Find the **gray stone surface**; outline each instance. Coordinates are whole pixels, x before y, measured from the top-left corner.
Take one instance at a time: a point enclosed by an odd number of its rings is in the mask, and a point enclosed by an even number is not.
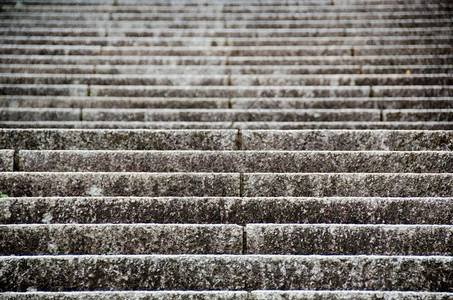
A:
[[[67,150],[63,151],[49,150],[20,150],[18,154],[18,171],[31,172],[163,172],[230,172],[305,173],[311,172],[322,173],[448,173],[453,173],[453,153],[448,151],[436,152],[425,151],[421,152],[385,151],[300,151],[170,151],[99,151]]]
[[[174,300],[249,300],[249,293],[244,291],[179,291],[103,291],[98,292],[45,292],[3,293],[2,297],[7,300],[20,299],[50,299],[66,300],[73,299],[86,300],[109,299],[118,300],[122,299],[135,300],[163,300],[167,299]]]
[[[116,130],[81,130],[47,129],[36,130],[30,129],[0,129],[0,148],[21,149],[77,149],[81,150],[86,149],[111,150],[117,149],[126,150],[193,150],[197,149],[202,150],[233,150],[237,149],[237,130]]]
[[[286,197],[272,198],[196,197],[161,197],[157,198],[143,197],[73,197],[15,198],[11,197],[0,200],[0,223],[5,224],[42,223],[171,223],[213,224],[282,223],[305,223],[362,224],[444,224],[453,225],[453,198],[378,198],[374,197],[358,198],[348,197],[338,198],[298,198]]]
[[[130,121],[163,122],[173,121],[186,122],[246,122],[250,121],[273,122],[290,121],[294,122],[315,121],[380,121],[380,111],[376,109],[359,109],[329,110],[325,109],[309,110],[296,110],[292,109],[284,110],[272,110],[250,109],[244,110],[240,109],[217,109],[214,111],[211,109],[141,109],[84,109],[82,115],[82,119],[88,121]]]
[[[14,159],[14,150],[0,150],[0,172],[11,172],[13,171]]]
[[[74,225],[70,224],[54,225],[0,225],[0,234],[3,238],[0,244],[0,255],[41,255],[50,254],[55,255],[80,254],[242,254],[243,244],[243,228],[236,225],[173,225],[151,224],[121,224],[117,225],[109,224],[98,224],[92,225],[80,224]]]
[[[409,109],[405,110],[383,110],[383,120],[388,121],[453,121],[453,109],[424,109],[426,110],[418,109]]]
[[[208,108],[213,109],[224,108],[228,108],[228,98],[161,98],[157,97],[153,98],[145,98],[137,97],[133,98],[117,97],[81,97],[41,96],[0,96],[0,105],[4,107],[41,107],[64,108],[178,108],[182,109],[193,108]]]
[[[395,300],[410,300],[414,299],[425,300],[442,300],[448,299],[453,295],[450,293],[414,292],[396,292],[374,291],[252,291],[250,299],[253,300],[263,299],[268,300],[298,300],[302,299],[309,300],[326,300],[355,299],[359,300],[372,299]]]
[[[0,84],[0,95],[17,95],[56,96],[88,96],[88,86],[86,85],[70,84],[72,85],[44,85],[22,84]]]
[[[17,129],[22,128],[37,128],[86,129],[161,129],[177,130],[182,129],[202,129],[206,130],[221,129],[260,130],[297,130],[320,129],[336,129],[361,130],[365,129],[390,130],[453,130],[453,122],[441,122],[437,121],[425,122],[368,122],[354,121],[344,122],[338,121],[316,122],[176,122],[152,122],[130,121],[126,122],[118,121],[0,121],[0,128],[13,128]]]
[[[52,108],[53,109],[45,108],[0,108],[0,120],[5,121],[37,121],[41,120],[48,121],[79,121],[81,112],[80,109],[76,109],[62,108],[58,109]]]
[[[453,150],[453,133],[446,131],[407,131],[385,130],[359,130],[355,131],[341,130],[309,130],[291,131],[257,130],[253,131],[245,130],[241,132],[242,136],[242,150],[327,150],[331,151],[336,150],[375,150],[398,151],[424,151],[428,150],[449,151]]]
[[[136,86],[132,85],[122,86],[110,86],[92,85],[90,88],[90,94],[94,96],[117,97],[207,97],[223,98],[228,97],[301,97],[315,98],[320,97],[364,97],[370,95],[370,87],[362,86],[358,86],[354,87],[350,86],[329,86],[313,87],[315,86],[299,87],[295,86],[289,87],[284,87],[280,86],[274,87],[244,86],[205,86],[201,87],[193,86]],[[43,95],[38,88],[37,95]],[[416,94],[413,96],[424,96]],[[56,89],[55,93],[59,92]]]
[[[453,195],[453,173],[444,174],[426,173],[422,174],[404,173],[399,174],[381,173],[377,174],[357,173],[330,173],[326,174],[316,173],[307,174],[297,173],[274,174],[270,173],[243,173],[242,191],[242,195],[246,197],[258,197],[262,196],[267,197],[291,196],[324,197],[344,196],[355,197],[369,197],[373,196],[384,197],[447,197]]]
[[[138,196],[239,196],[239,174],[181,173],[68,173],[37,173],[15,172],[13,173],[0,173],[0,190],[12,197],[31,196],[123,196],[129,195]]]
[[[338,254],[355,255],[444,255],[451,256],[453,252],[453,225],[357,225],[340,225],[334,224],[330,225],[294,224],[289,225],[271,224],[247,224],[246,229],[247,253],[254,254],[278,254],[307,255],[311,254],[332,255]]]
[[[453,258],[446,256],[281,256],[254,255],[248,256],[224,255],[218,256],[170,255],[106,256],[44,256],[0,257],[0,269],[4,275],[0,279],[1,291],[23,291],[30,289],[54,291],[87,290],[207,290],[282,289],[321,289],[352,290],[385,290],[451,292],[450,276],[453,266]]]

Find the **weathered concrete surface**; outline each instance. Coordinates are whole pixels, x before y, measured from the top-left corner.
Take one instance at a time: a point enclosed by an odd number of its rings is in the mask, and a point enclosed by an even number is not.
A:
[[[286,196],[331,197],[337,196],[362,197],[447,197],[453,195],[453,174],[423,173],[424,174],[404,173],[400,174],[388,173],[371,174],[363,173],[287,173],[283,174],[261,173],[245,173],[243,176],[242,191],[242,195],[246,197],[273,197]]]
[[[224,255],[218,256],[170,255],[108,256],[44,256],[0,257],[0,269],[3,275],[0,279],[1,291],[23,291],[30,289],[54,291],[85,290],[221,290],[268,289],[321,289],[350,290],[381,290],[451,292],[450,274],[453,268],[453,258],[446,256],[299,256],[264,255],[236,256]]]
[[[164,300],[168,299],[173,300],[249,300],[249,293],[244,291],[243,292],[239,291],[99,291],[97,292],[43,292],[3,293],[2,297],[7,300],[34,299],[49,299],[49,298],[61,300],[77,299],[82,300],[88,300],[107,299],[120,300],[124,299],[131,300]]]
[[[154,122],[130,121],[131,122],[113,121],[12,121],[0,121],[0,127],[16,129],[23,128],[44,128],[48,129],[52,128],[69,129],[150,129],[169,130],[192,129],[210,130],[225,129],[252,130],[305,130],[322,129],[337,130],[341,129],[354,130],[371,130],[453,130],[453,122],[442,122],[438,121],[420,122],[377,122],[351,121],[343,122],[339,121],[315,122],[220,122],[174,122],[170,121]]]
[[[11,172],[13,171],[14,161],[14,150],[0,150],[0,172]]]
[[[132,150],[193,150],[197,149],[204,150],[233,150],[237,149],[237,130],[179,130],[175,131],[169,130],[81,130],[47,129],[38,130],[16,129],[0,129],[0,148],[23,149],[76,149],[123,150],[127,149]]]
[[[29,172],[161,172],[233,172],[302,173],[314,172],[322,173],[453,173],[453,153],[448,151],[425,151],[421,152],[401,151],[260,151],[144,151],[131,151],[45,150],[20,150],[18,154],[18,171]]]
[[[185,109],[190,108],[209,109],[228,108],[228,98],[158,98],[142,98],[106,97],[71,97],[49,96],[0,96],[0,105],[4,107],[42,107],[65,108],[176,108]],[[438,102],[443,103],[440,99]]]
[[[15,198],[11,197],[0,200],[0,223],[5,224],[48,223],[166,223],[217,224],[278,223],[298,223],[369,224],[444,224],[453,225],[453,198],[379,198],[375,197],[357,198],[350,197],[342,198],[303,198],[281,197],[277,198],[191,197],[160,197],[156,198],[144,197],[71,197]]]
[[[172,122],[242,122],[255,121],[268,122],[290,121],[294,122],[319,121],[380,121],[380,110],[374,109],[347,109],[339,110],[324,109],[308,110],[302,109],[298,110],[292,109],[265,110],[259,109],[217,109],[214,111],[210,109],[114,109],[84,109],[82,119],[88,121],[121,121]]]
[[[305,255],[312,254],[333,255],[337,254],[358,255],[448,255],[453,255],[453,225],[358,225],[315,225],[309,224],[305,225],[299,224],[284,225],[276,224],[247,224],[246,229],[247,253],[254,254],[301,254]]]
[[[244,130],[242,133],[242,149],[245,150],[346,150],[378,150],[401,151],[421,151],[430,150],[449,151],[453,150],[453,133],[446,131],[405,131],[383,130],[360,130],[355,131],[341,130],[315,130],[285,131],[270,131],[258,130],[254,131]]]
[[[453,109],[409,109],[405,110],[383,110],[383,120],[386,121],[419,121],[417,122],[424,121],[453,121]]]
[[[239,174],[181,173],[68,173],[37,173],[15,172],[13,173],[0,173],[0,190],[12,197],[31,196],[144,196],[239,196]]]
[[[373,299],[396,300],[413,300],[417,299],[422,300],[441,300],[449,299],[452,295],[451,293],[413,292],[396,292],[374,291],[252,291],[250,299],[255,300],[263,299],[266,300],[295,300],[299,299],[314,300],[326,300],[355,299],[360,300]]]
[[[57,109],[53,108],[27,108],[0,108],[0,121],[39,121],[41,120],[46,121],[79,121],[81,112],[80,109],[61,108]]]
[[[51,254],[56,255],[79,254],[242,254],[242,246],[243,231],[242,227],[235,225],[173,225],[151,224],[130,224],[126,225],[100,224],[91,225],[81,224],[67,224],[57,225],[0,225],[0,234],[3,238],[0,244],[0,255],[38,255]]]

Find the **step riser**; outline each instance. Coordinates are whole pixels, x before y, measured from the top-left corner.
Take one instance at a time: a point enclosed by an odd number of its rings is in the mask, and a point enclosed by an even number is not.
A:
[[[13,65],[5,65],[0,66],[0,72],[4,73],[16,74],[20,73],[33,74],[58,74],[61,76],[72,74],[78,74],[121,75],[125,74],[132,75],[160,75],[164,74],[173,75],[204,75],[208,74],[215,75],[296,75],[345,74],[368,74],[371,76],[385,74],[405,74],[408,72],[415,75],[422,74],[434,74],[438,73],[440,76],[453,73],[453,67],[437,65],[379,66],[374,67],[366,66],[350,66],[346,65],[318,66],[314,65],[310,66],[264,66],[197,66],[193,65],[189,67],[180,66],[176,67],[169,66],[165,67],[158,66],[148,67],[144,67],[139,65],[133,66],[73,65]]]
[[[416,74],[412,75],[342,75],[281,75],[277,76],[269,75],[235,75],[231,76],[223,75],[192,75],[190,79],[185,75],[107,75],[95,74],[91,75],[57,74],[0,74],[0,84],[6,85],[9,84],[64,85],[71,84],[104,85],[112,86],[117,85],[131,85],[133,86],[142,85],[193,86],[292,86],[355,86],[398,85],[453,85],[453,80],[452,75],[435,74],[429,75]]]
[[[315,256],[311,257],[259,256],[240,257],[236,256],[191,256],[144,256],[130,257],[126,256],[48,257],[8,257],[0,258],[0,268],[4,270],[4,276],[1,281],[2,291],[24,291],[31,286],[39,290],[110,290],[115,289],[166,290],[224,290],[265,289],[337,289],[386,290],[393,289],[418,291],[447,291],[450,285],[448,275],[453,270],[453,261],[448,257],[352,257],[348,256],[340,257],[335,256],[329,257]],[[367,280],[362,279],[362,271],[367,274]],[[32,272],[32,270],[47,270],[47,272]],[[325,270],[320,275],[319,269]]]
[[[338,151],[378,150],[393,151],[451,151],[453,147],[451,143],[453,132],[445,131],[368,131],[364,130],[352,131],[339,130],[330,132],[313,130],[301,131],[242,131],[240,139],[238,139],[238,130],[208,130],[199,132],[195,130],[127,130],[118,131],[110,130],[72,130],[44,129],[40,130],[12,129],[0,129],[0,149],[55,150],[195,150],[305,150],[313,151],[317,150]],[[412,143],[417,139],[417,144]]]
[[[156,223],[227,224],[268,223],[316,223],[359,224],[446,224],[453,225],[453,203],[452,198],[183,198],[179,197],[173,198],[135,198],[131,197],[123,198],[5,198],[0,203],[2,209],[5,213],[0,215],[1,224],[42,223]]]
[[[234,225],[153,225],[137,224],[139,225],[66,225],[36,226],[0,226],[0,233],[4,238],[0,246],[0,255],[30,255],[51,254],[55,255],[78,254],[198,254],[241,254],[243,247],[243,227]]]
[[[327,66],[340,65],[353,66],[368,65],[372,66],[379,65],[391,65],[408,66],[424,64],[437,65],[448,65],[453,64],[453,56],[449,55],[440,55],[436,56],[432,55],[418,56],[364,56],[344,57],[340,56],[324,57],[273,57],[228,57],[228,64],[234,66],[248,65],[255,66],[269,65],[280,66],[309,65],[329,65]],[[175,56],[146,58],[148,57],[120,56],[97,56],[93,57],[85,56],[78,56],[24,55],[0,55],[0,63],[5,64],[50,64],[65,65],[69,64],[84,65],[88,64],[105,65],[117,65],[122,66],[131,65],[141,65],[162,66],[166,65],[191,66],[195,65],[222,66],[227,64],[227,57],[181,57]]]
[[[4,95],[25,95],[48,96],[86,96],[89,94],[93,96],[110,97],[186,97],[194,98],[199,97],[228,98],[254,98],[261,97],[265,98],[294,97],[319,98],[334,97],[367,97],[371,95],[378,97],[449,97],[453,96],[453,86],[373,86],[372,89],[367,86],[361,86],[351,87],[347,86],[329,87],[325,86],[319,87],[312,86],[300,87],[275,86],[271,87],[219,86],[186,86],[182,87],[170,86],[128,86],[68,85],[16,85],[0,85],[0,93]]]
[[[137,98],[111,97],[69,97],[47,96],[0,96],[0,106],[7,108],[86,108],[132,108],[136,109],[143,108],[152,108],[157,109],[161,108],[182,109],[260,109],[353,109],[357,108],[370,109],[453,109],[453,97],[423,98],[425,97],[401,98],[336,98],[338,99],[322,98],[313,99],[305,98],[275,98],[271,99],[255,98],[238,98],[234,99],[222,98]]]
[[[49,151],[27,151],[21,150],[18,154],[18,171],[25,172],[81,172],[85,171],[94,172],[214,172],[218,173],[229,172],[233,173],[237,172],[300,173],[316,172],[321,173],[346,173],[350,172],[361,173],[453,173],[453,154],[449,152],[393,152],[389,153],[381,152],[285,152],[195,152],[189,153],[185,152],[105,152],[71,151],[67,152]],[[12,151],[4,151],[8,154],[9,162],[4,166],[12,166]]]
[[[186,122],[124,122],[120,121],[116,122],[90,121],[0,121],[0,128],[8,128],[15,129],[24,128],[47,129],[51,128],[60,129],[156,129],[160,130],[164,129],[173,130],[193,129],[204,130],[232,129],[245,130],[312,130],[316,129],[345,130],[410,130],[453,130],[453,122],[366,122],[268,122]]]
[[[442,174],[373,174],[357,173],[353,174],[343,173],[315,174],[289,173],[285,174],[259,173],[252,174],[248,173],[241,175],[237,173],[173,173],[55,173],[0,173],[0,189],[5,193],[13,197],[47,196],[146,196],[150,197],[163,196],[221,196],[272,197],[288,196],[299,197],[369,197],[373,196],[382,197],[447,197],[453,194],[453,177],[452,173]]]
[[[453,236],[453,226],[403,226],[313,225],[273,225],[269,224],[240,226],[230,225],[153,225],[138,224],[134,225],[44,225],[0,226],[0,231],[5,240],[0,245],[0,255],[37,255],[98,254],[279,254],[308,255],[313,254],[328,255],[452,255],[452,244],[444,241],[451,241]],[[165,238],[166,244],[160,243]],[[131,241],[135,241],[132,246]]]

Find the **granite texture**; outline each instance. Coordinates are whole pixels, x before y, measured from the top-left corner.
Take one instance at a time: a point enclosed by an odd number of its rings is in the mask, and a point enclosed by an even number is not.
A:
[[[359,130],[355,131],[341,130],[315,130],[285,131],[272,131],[259,130],[253,131],[245,130],[241,132],[242,136],[242,150],[330,150],[328,151],[340,150],[346,151],[351,150],[375,150],[398,151],[425,151],[430,150],[445,151],[449,151],[453,150],[453,133],[449,131],[408,131],[386,130]]]
[[[0,255],[44,255],[49,254],[54,255],[81,254],[242,254],[242,245],[243,231],[242,227],[235,225],[173,225],[151,224],[121,224],[117,225],[109,224],[97,224],[93,225],[79,224],[67,224],[57,225],[0,225],[0,234],[3,238],[0,244]]]
[[[14,168],[14,150],[0,150],[0,172],[12,172]]]
[[[108,256],[96,255],[94,256],[44,256],[0,257],[0,269],[3,275],[0,279],[1,291],[25,291],[29,289],[53,291],[125,290],[208,290],[281,289],[285,290],[302,289],[368,290],[378,290],[451,292],[450,274],[453,268],[453,261],[451,257],[445,256],[302,256],[258,255],[244,256],[216,255],[202,256],[192,255],[168,255]]]
[[[0,190],[12,197],[35,196],[149,196],[239,196],[239,174],[181,173],[61,173],[37,173],[15,172],[13,173],[0,173]]]
[[[453,225],[453,198],[379,198],[375,197],[357,198],[350,197],[344,198],[293,198],[289,197],[267,198],[204,197],[200,198],[188,197],[160,197],[156,198],[144,197],[58,197],[16,198],[3,198],[0,202],[1,211],[0,220],[1,224],[48,223],[167,223],[215,224],[280,223],[302,223],[365,224],[444,224]]]
[[[281,196],[310,197],[373,197],[447,197],[453,195],[453,174],[449,173],[445,174],[427,173],[422,174],[406,173],[397,174],[387,173],[372,174],[362,173],[355,173],[351,174],[347,173],[288,173],[282,174],[260,173],[244,173],[241,187],[242,195],[246,197],[277,197]]]
[[[307,255],[311,254],[330,255],[342,254],[351,255],[442,255],[451,256],[453,252],[453,226],[449,225],[343,225],[315,225],[309,224],[305,225],[255,224],[247,224],[246,229],[247,253],[254,254],[276,254]]]
[[[312,172],[321,173],[446,173],[453,173],[453,153],[446,151],[405,152],[401,151],[285,151],[173,151],[109,151],[65,150],[61,151],[49,150],[19,150],[18,155],[18,171],[35,172],[135,172],[231,172],[304,173]]]
[[[116,149],[121,150],[193,150],[197,149],[202,150],[233,150],[237,149],[237,130],[178,130],[174,131],[170,130],[81,130],[47,129],[38,130],[26,129],[0,129],[0,148],[29,149],[73,149],[84,150],[82,149],[112,150]]]

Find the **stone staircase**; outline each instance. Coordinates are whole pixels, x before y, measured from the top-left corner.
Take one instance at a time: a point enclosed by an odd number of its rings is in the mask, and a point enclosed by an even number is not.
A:
[[[363,299],[453,299],[453,3],[446,0],[163,0],[2,0],[0,16],[0,192],[9,196],[0,200],[0,299]]]

